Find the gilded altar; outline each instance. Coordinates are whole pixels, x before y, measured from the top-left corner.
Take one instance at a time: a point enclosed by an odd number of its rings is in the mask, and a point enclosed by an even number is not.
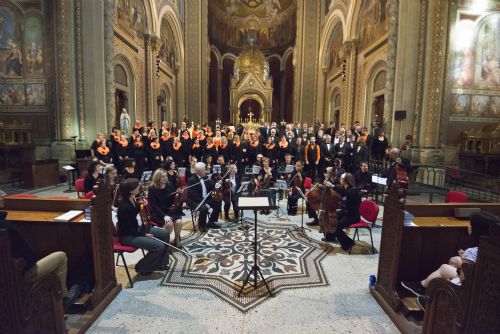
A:
[[[269,65],[261,51],[253,46],[246,48],[236,60],[231,81],[230,96],[230,101],[231,121],[235,123],[254,123],[271,121],[273,87],[272,83],[272,79],[269,74]],[[252,100],[257,103],[261,111],[256,111],[251,115],[252,120],[249,119],[248,115],[243,116],[240,112],[242,106],[245,102]]]

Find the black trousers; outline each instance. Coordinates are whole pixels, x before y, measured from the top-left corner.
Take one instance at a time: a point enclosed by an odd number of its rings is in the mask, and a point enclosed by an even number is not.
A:
[[[199,216],[198,223],[201,228],[205,228],[207,224],[207,218],[209,210],[205,204],[207,204],[213,209],[208,220],[208,222],[217,222],[221,209],[221,201],[215,201],[211,198],[206,200],[204,204],[200,206],[199,211]]]
[[[350,249],[354,244],[354,241],[343,231],[346,227],[359,221],[359,218],[347,216],[342,214],[338,214],[338,222],[337,229],[335,233],[327,233],[326,236],[327,239],[333,239],[336,237],[340,243],[342,248],[346,250]]]
[[[237,206],[238,200],[238,194],[236,194],[232,193],[231,196],[227,196],[223,199],[224,201],[224,212],[225,218],[228,218],[231,205],[232,203],[234,213],[234,217],[236,221],[237,220],[239,216],[238,205]]]

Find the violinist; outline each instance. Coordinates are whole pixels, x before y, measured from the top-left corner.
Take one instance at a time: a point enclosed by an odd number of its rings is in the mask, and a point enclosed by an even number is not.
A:
[[[389,159],[391,164],[387,173],[387,187],[391,187],[397,180],[397,171],[401,170],[404,174],[408,175],[412,170],[411,161],[401,156],[400,155],[400,149],[396,148],[389,149]]]
[[[102,164],[98,162],[93,162],[89,164],[88,169],[88,173],[86,177],[84,179],[84,190],[85,194],[89,193],[89,192],[93,191],[93,188],[96,183],[98,179],[102,177],[102,174],[103,164]]]
[[[140,205],[135,198],[140,192],[139,180],[132,178],[123,181],[120,185],[120,191],[121,197],[118,208],[117,214],[118,218],[117,227],[117,235],[121,244],[128,246],[149,250],[145,256],[136,264],[135,268],[137,272],[143,275],[148,275],[157,270],[168,270],[169,255],[167,246],[161,242],[151,238],[155,237],[168,243],[169,237],[167,231],[163,228],[152,227],[149,233],[145,233],[139,226],[137,216],[140,211]]]
[[[180,236],[182,228],[181,216],[179,213],[179,208],[174,207],[174,201],[177,194],[176,192],[177,188],[175,184],[170,182],[168,174],[165,170],[160,168],[155,171],[152,177],[152,184],[148,190],[148,198],[150,209],[150,217],[153,222],[160,226],[165,228],[168,236],[174,231],[174,246],[180,248],[181,244],[181,240]]]
[[[165,170],[167,174],[169,183],[172,184],[178,188],[179,186],[180,188],[180,179],[175,161],[171,160],[167,160],[165,164]]]
[[[266,196],[271,199],[275,199],[275,190],[270,187],[275,183],[276,179],[273,169],[270,165],[270,159],[265,156],[262,160],[262,167],[259,174],[258,179],[259,188],[258,186],[258,192],[260,196]],[[266,214],[266,215],[270,213],[270,209],[266,209],[259,212],[262,214]]]
[[[237,221],[239,218],[239,212],[237,203],[238,201],[238,191],[241,185],[241,179],[237,174],[238,170],[236,165],[232,164],[228,166],[229,173],[227,179],[223,181],[224,189],[224,217],[226,221],[230,222],[232,221],[229,216],[229,210],[232,203],[234,214],[234,221]]]
[[[148,162],[149,168],[153,171],[154,171],[159,168],[160,168],[163,161],[163,159],[160,142],[158,137],[154,137],[149,145],[148,154]],[[150,130],[153,131],[155,130]]]
[[[98,149],[97,147],[96,157],[100,163],[112,163],[113,161],[112,154],[109,147],[107,146],[106,141],[107,140],[104,140],[99,143]]]
[[[139,170],[136,169],[136,164],[134,159],[128,158],[130,159],[125,160],[125,167],[122,174],[122,179],[124,180],[130,178],[135,178],[140,179],[142,175]]]
[[[340,243],[343,250],[347,251],[351,249],[355,242],[342,230],[346,227],[359,221],[360,219],[359,207],[361,203],[361,197],[355,187],[355,180],[353,174],[347,173],[340,178],[340,186],[334,186],[330,181],[325,181],[325,186],[332,187],[341,195],[340,209],[337,213],[338,225],[335,233],[327,233],[324,241],[333,241],[336,237]]]
[[[190,177],[187,183],[188,189],[188,206],[193,210],[199,207],[199,213],[198,225],[201,232],[207,232],[209,228],[221,228],[216,223],[218,219],[221,208],[221,201],[214,201],[211,197],[207,197],[211,191],[215,188],[215,183],[207,178],[206,177],[206,165],[200,161],[195,164],[195,170],[196,174]],[[211,213],[207,224],[207,218],[210,208],[214,209]],[[203,204],[200,206],[203,200]]]
[[[295,168],[293,172],[289,175],[287,181],[290,188],[291,189],[289,193],[287,207],[287,211],[288,215],[293,216],[297,215],[297,206],[299,198],[299,194],[297,192],[295,188],[298,187],[304,190],[303,185],[303,181],[304,177],[303,172],[303,165],[302,161],[297,161],[295,164]]]

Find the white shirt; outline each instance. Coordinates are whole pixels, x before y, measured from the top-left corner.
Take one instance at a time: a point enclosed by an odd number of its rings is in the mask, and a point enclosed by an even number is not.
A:
[[[231,188],[232,192],[236,192],[237,191],[236,186],[236,180],[234,175],[232,176],[230,176]]]
[[[200,183],[202,187],[202,196],[204,199],[207,195],[207,189],[203,178],[199,176],[198,175],[200,182]]]

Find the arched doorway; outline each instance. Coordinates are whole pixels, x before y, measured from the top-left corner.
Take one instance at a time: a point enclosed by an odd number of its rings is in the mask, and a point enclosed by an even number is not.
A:
[[[333,91],[332,96],[331,102],[332,110],[332,120],[335,124],[335,127],[338,128],[340,127],[340,120],[341,100],[341,96],[340,89],[337,88]]]
[[[165,87],[160,90],[160,93],[157,100],[160,119],[160,122],[166,121],[170,121],[169,116],[171,117],[170,112],[171,99],[169,91],[166,87]]]
[[[127,109],[128,113],[130,116],[132,123],[134,119],[134,89],[133,78],[132,73],[129,72],[124,64],[120,63],[115,63],[114,68],[115,106],[114,126],[120,128],[120,117],[123,108]]]
[[[387,66],[384,62],[380,62],[375,65],[368,80],[366,88],[367,94],[366,106],[365,113],[365,124],[373,124],[376,120],[383,128],[384,112],[385,99],[386,89],[386,70]]]
[[[258,122],[258,120],[260,120],[262,112],[262,107],[260,103],[256,100],[254,99],[249,99],[241,103],[239,110],[240,117],[245,121],[243,122],[248,122],[247,119],[251,117],[253,122]]]

